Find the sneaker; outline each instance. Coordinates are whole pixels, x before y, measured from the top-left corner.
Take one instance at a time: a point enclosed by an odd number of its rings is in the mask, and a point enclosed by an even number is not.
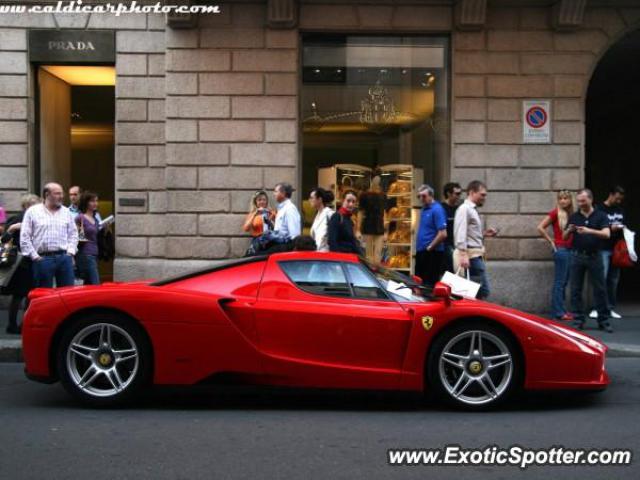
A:
[[[589,317],[593,319],[597,319],[598,318],[598,314],[596,310],[595,309],[590,312]]]
[[[603,324],[599,324],[598,329],[606,331],[608,333],[613,333],[613,329],[609,322]]]
[[[621,315],[616,312],[612,310],[611,310],[610,314],[612,318],[617,319],[621,319],[622,317]]]
[[[574,318],[573,314],[569,313],[566,313],[560,317],[560,320],[565,321],[573,321],[574,319]]]

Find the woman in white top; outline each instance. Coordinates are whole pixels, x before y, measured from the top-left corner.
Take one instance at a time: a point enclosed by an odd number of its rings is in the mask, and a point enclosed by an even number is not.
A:
[[[317,246],[318,251],[329,252],[328,237],[328,225],[330,217],[333,215],[334,211],[329,207],[334,199],[333,193],[318,187],[310,192],[309,201],[312,206],[316,209],[317,213],[310,231],[310,235],[314,240]]]

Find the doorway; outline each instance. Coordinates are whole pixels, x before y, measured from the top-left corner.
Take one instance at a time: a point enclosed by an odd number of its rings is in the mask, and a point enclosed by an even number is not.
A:
[[[600,61],[591,78],[586,99],[586,120],[585,173],[586,185],[593,190],[597,202],[601,202],[607,197],[610,187],[618,184],[624,187],[626,191],[625,209],[626,223],[632,230],[640,233],[640,192],[637,187],[640,183],[640,169],[637,165],[640,148],[640,119],[637,112],[640,111],[640,96],[637,88],[640,82],[640,29],[625,36],[610,48]],[[636,267],[623,270],[618,291],[620,300],[637,300],[637,290],[640,285],[640,270]],[[636,252],[639,244],[636,240]]]
[[[115,185],[114,138],[115,106],[115,68],[110,66],[39,65],[37,69],[38,95],[38,133],[39,158],[37,162],[35,184],[37,192],[47,182],[54,181],[62,185],[67,195],[70,186],[79,186],[84,191],[96,192],[99,198],[99,212],[103,220],[114,213]],[[99,262],[101,281],[110,281],[113,276],[113,262]],[[67,196],[64,204],[70,202]]]

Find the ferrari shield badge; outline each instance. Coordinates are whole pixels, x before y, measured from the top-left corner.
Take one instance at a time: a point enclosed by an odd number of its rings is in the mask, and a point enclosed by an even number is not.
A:
[[[425,330],[429,330],[432,328],[434,320],[433,317],[429,316],[423,316],[421,320],[422,322],[422,324]]]

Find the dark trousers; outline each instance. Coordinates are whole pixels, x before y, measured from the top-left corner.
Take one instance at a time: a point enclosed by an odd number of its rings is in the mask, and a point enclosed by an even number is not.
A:
[[[452,245],[446,244],[445,246],[444,259],[444,267],[445,271],[450,271],[448,272],[457,273],[452,269],[454,268],[453,263],[453,254],[455,249]]]
[[[436,282],[440,280],[444,272],[444,251],[429,251],[424,250],[416,253],[415,274],[421,278],[424,285],[431,286],[435,285]]]
[[[605,284],[604,267],[600,252],[596,252],[592,254],[587,254],[574,251],[572,254],[570,272],[571,296],[571,306],[575,324],[583,324],[585,321],[585,314],[583,300],[583,292],[585,276],[588,272],[593,291],[595,307],[598,313],[598,320],[599,324],[604,325],[608,324],[609,313],[607,303],[607,296]]]
[[[72,257],[64,253],[41,257],[41,260],[32,262],[34,288],[40,287],[45,288],[52,288],[54,277],[56,282],[57,287],[74,286],[74,270]]]
[[[97,258],[95,255],[87,255],[80,253],[76,255],[77,276],[83,280],[85,285],[99,285],[100,283]]]
[[[606,285],[608,305],[609,312],[616,307],[617,301],[617,289],[620,278],[621,269],[611,264],[613,252],[612,250],[603,250],[601,253],[604,271],[604,276],[606,280]]]
[[[552,306],[551,310],[554,318],[559,319],[566,313],[565,304],[565,293],[569,278],[571,259],[571,250],[562,247],[558,247],[553,255],[555,270],[554,277],[554,281],[552,289]]]
[[[9,328],[18,328],[18,324],[17,320],[19,311],[23,301],[25,302],[24,310],[28,309],[28,299],[24,296],[14,294],[11,298],[8,311],[9,320],[8,325]]]

